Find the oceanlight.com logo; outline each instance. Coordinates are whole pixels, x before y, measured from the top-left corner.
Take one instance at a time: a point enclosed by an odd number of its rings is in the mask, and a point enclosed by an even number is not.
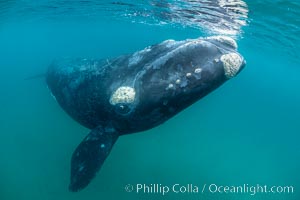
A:
[[[199,185],[191,184],[179,184],[177,183],[172,185],[154,184],[141,184],[128,184],[124,187],[125,191],[129,193],[144,194],[151,194],[166,195],[170,193],[181,194],[202,194],[206,193],[217,194],[248,194],[253,196],[259,193],[272,194],[294,194],[294,186],[272,186],[256,184],[257,185],[249,185],[249,184],[225,186],[226,185],[208,184]]]

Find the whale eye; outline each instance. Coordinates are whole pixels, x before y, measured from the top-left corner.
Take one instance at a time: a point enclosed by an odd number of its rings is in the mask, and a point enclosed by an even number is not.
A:
[[[115,105],[115,109],[116,113],[123,115],[126,115],[130,113],[131,109],[129,105],[122,103],[124,104],[120,103]]]

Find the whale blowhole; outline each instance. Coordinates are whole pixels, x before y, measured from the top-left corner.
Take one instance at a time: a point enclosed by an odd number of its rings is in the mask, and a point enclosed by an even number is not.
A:
[[[238,46],[235,40],[232,38],[228,36],[223,36],[219,35],[221,36],[215,36],[207,37],[207,39],[210,39],[215,40],[222,43],[226,44],[232,47],[236,50],[238,47]]]

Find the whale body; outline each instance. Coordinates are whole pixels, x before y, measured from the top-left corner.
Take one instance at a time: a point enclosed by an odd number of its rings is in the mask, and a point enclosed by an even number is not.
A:
[[[71,179],[69,187],[70,191],[79,191],[87,186],[101,167],[117,139],[121,135],[144,131],[159,125],[208,94],[228,80],[236,76],[245,66],[245,60],[237,51],[237,44],[233,39],[223,36],[214,36],[205,38],[189,39],[181,41],[167,40],[159,44],[150,46],[140,51],[130,54],[111,59],[96,60],[86,59],[78,59],[57,61],[50,65],[46,75],[47,85],[60,106],[75,120],[91,130],[73,153],[71,161]]]

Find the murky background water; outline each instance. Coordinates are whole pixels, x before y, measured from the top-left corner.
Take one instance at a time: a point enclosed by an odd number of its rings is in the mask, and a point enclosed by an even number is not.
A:
[[[299,175],[300,161],[299,133],[300,105],[300,64],[299,60],[300,40],[298,36],[300,31],[300,3],[296,1],[263,0],[247,1],[156,1],[49,1],[0,1],[0,168],[0,199],[6,200],[27,199],[156,199],[299,199],[300,179]],[[70,193],[67,189],[69,182],[70,159],[73,151],[89,131],[72,120],[58,105],[51,96],[43,79],[24,81],[27,77],[44,72],[53,59],[64,57],[104,58],[132,52],[167,39],[183,39],[218,34],[225,34],[237,39],[239,50],[247,61],[247,66],[243,72],[214,92],[159,127],[142,133],[123,136],[118,140],[101,170],[88,188],[78,193]],[[259,194],[254,196],[237,194],[169,194],[163,197],[159,194],[145,194],[125,193],[125,184],[156,183],[171,185],[175,183],[200,185],[213,183],[221,185],[260,184],[265,185],[294,186],[294,194]]]

